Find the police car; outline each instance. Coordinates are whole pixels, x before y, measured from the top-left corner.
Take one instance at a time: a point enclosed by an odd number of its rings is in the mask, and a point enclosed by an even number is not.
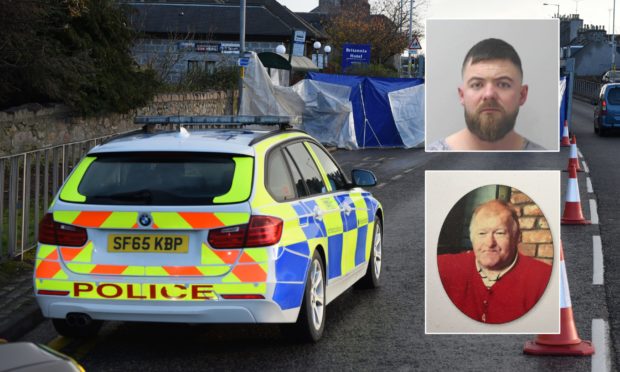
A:
[[[367,170],[353,170],[350,181],[327,151],[314,139],[302,131],[286,128],[287,119],[279,117],[138,117],[136,122],[145,124],[142,130],[122,135],[92,149],[73,170],[40,223],[34,277],[36,298],[44,316],[52,319],[55,328],[61,335],[84,336],[95,334],[104,320],[200,323],[290,323],[285,328],[303,339],[315,341],[321,337],[325,323],[325,306],[354,284],[360,287],[377,287],[381,273],[383,208],[380,203],[362,187],[376,185],[376,177]],[[245,127],[213,129],[195,129],[194,124],[227,123],[277,125],[275,130],[249,130]],[[177,123],[178,129],[153,130],[155,124]]]

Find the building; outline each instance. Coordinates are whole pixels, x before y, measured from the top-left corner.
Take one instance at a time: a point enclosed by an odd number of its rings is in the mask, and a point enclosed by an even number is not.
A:
[[[132,51],[137,62],[141,65],[145,65],[155,68],[166,81],[177,82],[189,71],[196,69],[214,71],[219,67],[236,65],[239,55],[240,13],[239,0],[208,0],[152,1],[123,1],[128,7],[130,23],[140,36],[135,43]],[[247,0],[246,11],[246,22],[245,51],[273,52],[280,43],[289,48],[294,30],[302,30],[306,32],[305,55],[310,56],[313,41],[324,42],[328,36],[274,0]]]
[[[560,42],[562,50],[562,58],[570,57],[575,59],[575,75],[579,77],[587,76],[600,77],[607,71],[611,69],[611,56],[612,50],[611,39],[611,35],[608,35],[604,27],[600,26],[583,24],[583,20],[576,14],[574,14],[560,17]],[[620,40],[616,39],[616,65],[620,65]]]

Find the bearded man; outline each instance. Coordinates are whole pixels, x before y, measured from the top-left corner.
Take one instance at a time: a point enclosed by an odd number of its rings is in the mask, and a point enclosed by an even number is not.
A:
[[[539,150],[546,149],[518,134],[514,129],[520,106],[526,102],[528,93],[528,86],[523,83],[523,74],[520,57],[512,46],[503,40],[491,38],[480,41],[470,49],[463,61],[462,70],[463,83],[458,88],[459,99],[464,108],[464,114],[467,127],[445,138],[430,144],[427,149],[431,151],[458,151],[483,150],[490,151]]]

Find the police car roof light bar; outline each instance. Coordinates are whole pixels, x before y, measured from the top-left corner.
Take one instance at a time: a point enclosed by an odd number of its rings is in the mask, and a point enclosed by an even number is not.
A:
[[[134,123],[146,126],[152,125],[165,124],[200,125],[249,125],[278,126],[282,130],[290,128],[291,117],[285,116],[238,116],[226,115],[224,116],[138,116],[134,119]]]

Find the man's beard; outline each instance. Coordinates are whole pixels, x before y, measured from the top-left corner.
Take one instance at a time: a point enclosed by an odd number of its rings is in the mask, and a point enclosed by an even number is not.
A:
[[[477,109],[477,112],[471,113],[465,109],[464,112],[465,120],[469,131],[483,141],[492,142],[498,141],[505,137],[508,133],[512,131],[515,125],[518,114],[518,107],[513,113],[506,113],[499,105],[491,103],[493,104],[487,104]],[[486,108],[496,108],[502,111],[500,116],[485,114],[481,114],[480,111]]]

